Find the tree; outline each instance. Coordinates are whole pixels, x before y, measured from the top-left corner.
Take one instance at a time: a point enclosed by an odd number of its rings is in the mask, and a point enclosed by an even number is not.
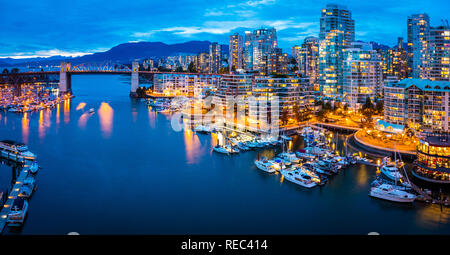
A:
[[[369,109],[374,109],[373,103],[372,102],[369,96],[368,98],[367,96],[365,104],[362,106],[362,110]]]
[[[11,73],[19,73],[19,69],[17,68],[12,68],[11,71]]]
[[[3,69],[3,72],[1,73],[5,74],[9,73],[8,69],[7,68]]]
[[[280,118],[281,124],[287,124],[288,120],[288,110],[287,108],[283,108],[281,112],[281,114]]]
[[[176,67],[175,72],[183,72],[184,71],[182,67],[181,66],[177,66],[177,69]]]
[[[380,114],[383,112],[384,108],[384,103],[382,101],[378,101],[376,104],[376,111]]]
[[[303,118],[301,111],[300,113],[300,108],[298,104],[296,102],[293,106],[293,109],[295,120],[298,122],[302,121],[302,116]]]
[[[236,70],[236,66],[234,64],[231,69],[231,72],[235,72]]]
[[[196,73],[197,72],[195,66],[193,62],[190,62],[189,67],[188,65],[188,69],[189,73]]]

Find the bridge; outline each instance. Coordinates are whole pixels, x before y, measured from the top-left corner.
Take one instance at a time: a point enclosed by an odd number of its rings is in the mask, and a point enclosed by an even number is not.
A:
[[[72,86],[71,85],[71,75],[94,74],[126,74],[131,76],[130,96],[135,96],[137,88],[139,87],[139,74],[150,74],[150,75],[166,73],[175,74],[183,74],[188,75],[197,74],[199,73],[186,73],[151,71],[139,71],[139,63],[135,60],[132,64],[131,68],[124,65],[96,65],[84,64],[72,66],[70,62],[62,62],[59,71],[47,71],[7,73],[0,73],[0,84],[8,84],[15,87],[16,94],[20,95],[20,86],[25,83],[29,83],[34,82],[49,75],[59,75],[59,89],[60,93],[71,93]]]

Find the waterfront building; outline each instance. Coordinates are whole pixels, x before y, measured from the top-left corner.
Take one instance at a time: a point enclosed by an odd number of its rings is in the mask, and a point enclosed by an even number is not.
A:
[[[245,69],[249,71],[259,71],[264,69],[264,64],[263,57],[268,55],[273,49],[277,47],[277,37],[275,28],[262,28],[255,30],[252,32],[249,31],[245,32],[245,40],[244,59]]]
[[[154,93],[169,96],[186,96],[191,97],[202,98],[208,94],[213,93],[218,86],[220,78],[220,75],[208,74],[190,74],[168,73],[159,73],[154,75]]]
[[[343,49],[343,100],[349,104],[352,109],[359,109],[361,105],[365,103],[367,98],[370,98],[372,102],[374,102],[377,94],[382,88],[382,68],[380,55],[374,50],[370,44],[358,42],[353,42],[350,48]]]
[[[421,78],[425,79],[428,77],[427,72],[429,69],[429,61],[428,63],[429,55],[429,41],[428,43],[429,38],[430,20],[428,14],[414,14],[409,16],[407,22],[408,44],[409,64],[410,78]]]
[[[418,178],[430,182],[437,183],[441,183],[450,184],[450,137],[447,133],[447,135],[429,135],[421,138],[417,147],[417,156],[416,167],[412,171],[413,175]]]
[[[306,37],[302,46],[298,49],[296,49],[296,54],[292,56],[294,56],[297,62],[298,66],[298,73],[303,77],[308,77],[310,84],[318,86],[319,64],[319,39],[316,37]]]
[[[221,46],[221,45],[216,42],[214,43],[212,43],[209,47],[209,63],[210,67],[209,68],[209,72],[214,73],[219,73],[219,70],[221,66],[222,61]]]
[[[249,106],[249,123],[252,128],[256,128],[253,124],[258,124],[258,129],[265,129],[264,124],[275,124],[270,121],[280,119],[281,123],[277,123],[277,125],[285,125],[293,122],[298,114],[303,115],[309,114],[314,104],[314,98],[312,92],[312,87],[307,78],[268,76],[256,76],[254,79],[254,84],[252,87],[252,96],[254,100]],[[279,118],[275,118],[273,114],[278,114]],[[273,100],[277,100],[277,105],[271,105],[276,102]]]
[[[320,21],[319,48],[319,86],[320,90],[325,97],[339,98],[342,94],[342,86],[343,78],[342,74],[343,58],[343,49],[349,47],[351,42],[353,42],[355,37],[354,21],[351,12],[344,6],[333,4],[328,4],[326,8],[322,9]]]
[[[400,81],[386,84],[384,88],[384,118],[388,123],[399,124],[419,130],[430,132],[449,132],[450,92],[450,82],[442,81],[434,81],[422,79],[404,79]]]
[[[244,69],[243,68],[243,41],[242,36],[237,33],[229,36],[229,59],[228,57],[229,70],[230,72],[234,70]]]

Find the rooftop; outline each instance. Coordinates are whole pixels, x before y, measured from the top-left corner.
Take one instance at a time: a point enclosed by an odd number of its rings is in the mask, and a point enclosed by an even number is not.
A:
[[[448,135],[435,135],[431,136],[428,136],[422,140],[432,146],[445,147],[450,147],[450,136]]]
[[[450,81],[435,81],[424,79],[415,79],[409,78],[393,83],[387,84],[388,87],[395,87],[408,88],[413,85],[417,87],[422,90],[427,91],[446,92],[450,92]]]

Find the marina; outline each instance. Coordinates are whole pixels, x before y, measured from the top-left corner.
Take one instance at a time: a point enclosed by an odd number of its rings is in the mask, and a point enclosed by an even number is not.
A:
[[[378,178],[377,161],[345,146],[347,135],[331,132],[327,142],[334,153],[339,152],[333,158],[351,156],[355,163],[334,171],[324,159],[321,164],[312,160],[323,152],[307,145],[301,134],[291,136],[290,141],[264,146],[255,143],[240,144],[239,153],[225,154],[212,152],[218,142],[218,133],[192,128],[176,132],[171,128],[170,119],[171,113],[156,111],[143,100],[131,100],[125,95],[128,89],[125,78],[103,76],[74,77],[73,88],[77,96],[62,106],[58,116],[56,111],[29,114],[27,123],[22,122],[23,115],[0,111],[0,133],[15,141],[22,141],[28,136],[28,145],[46,170],[39,174],[39,191],[34,194],[29,204],[27,220],[19,233],[62,234],[74,231],[84,234],[112,232],[133,234],[142,233],[147,234],[188,233],[273,233],[331,233],[365,234],[372,231],[393,234],[411,231],[415,233],[447,233],[450,227],[450,210],[444,206],[416,201],[412,203],[396,203],[369,196],[372,182]],[[307,188],[290,181],[281,174],[282,170],[295,171],[320,179],[314,187]],[[265,172],[256,166],[255,161],[264,158],[280,165],[280,171]],[[123,214],[136,205],[136,197],[142,202],[134,217],[123,222]],[[267,221],[267,215],[280,215],[292,219],[289,224]],[[239,135],[233,139],[237,146],[246,139]],[[84,116],[84,111],[92,108],[96,113]],[[90,215],[105,215],[93,220]],[[17,234],[6,229],[3,234]],[[81,103],[85,104],[84,110],[78,109]],[[120,155],[131,155],[126,160]],[[239,218],[240,225],[232,224]],[[104,88],[108,88],[108,93],[104,95]],[[375,161],[366,162],[364,157]],[[3,173],[8,167],[2,165]],[[118,223],[111,226],[111,220]]]

